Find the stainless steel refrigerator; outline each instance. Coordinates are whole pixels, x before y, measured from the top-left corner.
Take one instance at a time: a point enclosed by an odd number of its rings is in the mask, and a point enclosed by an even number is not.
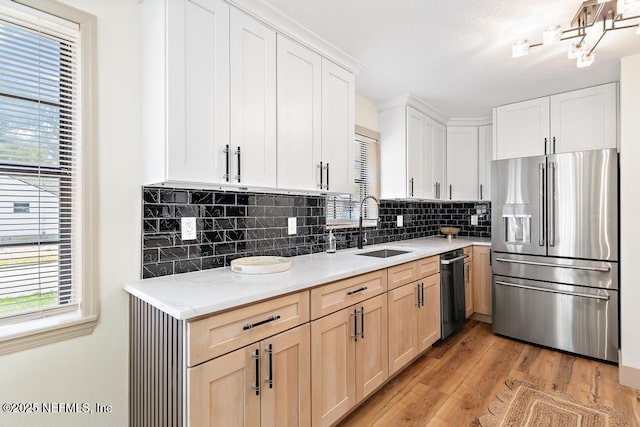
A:
[[[590,151],[494,161],[492,165],[492,255],[493,281],[493,331],[499,334],[550,347],[609,361],[617,361],[619,344],[618,215],[618,157],[615,150]]]

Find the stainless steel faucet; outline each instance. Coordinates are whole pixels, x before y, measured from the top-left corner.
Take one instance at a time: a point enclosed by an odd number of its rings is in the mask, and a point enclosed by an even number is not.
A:
[[[379,202],[377,198],[373,196],[370,195],[363,198],[360,205],[359,229],[358,238],[358,249],[362,249],[363,247],[363,207],[364,203],[367,199],[371,199],[375,201],[378,205],[379,207]],[[379,216],[378,214],[377,224],[379,225]]]

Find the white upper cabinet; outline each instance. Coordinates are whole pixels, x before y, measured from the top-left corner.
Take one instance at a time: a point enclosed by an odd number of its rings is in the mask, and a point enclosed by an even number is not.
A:
[[[497,107],[496,122],[497,137],[495,155],[495,159],[503,159],[534,156],[545,154],[545,146],[549,140],[549,101],[547,97]]]
[[[354,138],[355,122],[355,79],[354,75],[326,58],[322,58],[322,157],[324,176],[322,181],[325,190],[333,192],[348,193],[353,193],[354,189],[355,157],[355,142]]]
[[[518,103],[496,107],[496,137],[494,159],[500,159],[535,156],[539,155],[611,148],[617,148],[617,83],[606,84]]]
[[[493,125],[478,126],[478,200],[485,201],[491,200],[491,167],[493,144]]]
[[[151,0],[143,4],[143,20],[145,30],[143,34],[143,139],[145,146],[145,161],[144,184],[170,181],[184,181],[200,183],[227,183],[227,147],[229,136],[229,5],[221,0]],[[164,48],[157,47],[164,41]]]
[[[604,85],[597,86],[575,91],[550,96],[551,114],[551,142],[550,153],[562,153],[589,150],[616,148],[617,140],[617,87],[616,82]]]
[[[478,127],[474,126],[470,127],[447,127],[447,185],[446,200],[477,200],[479,196],[478,191]]]
[[[277,160],[278,164],[277,181],[279,188],[302,190],[321,190],[324,186],[324,170],[320,168],[322,152],[321,118],[322,94],[322,63],[321,56],[301,45],[282,36],[277,35],[277,62],[278,66],[277,87],[277,133],[278,137]],[[322,188],[320,181],[323,177]]]
[[[231,162],[230,182],[250,186],[276,187],[276,33],[239,10],[232,7],[230,17],[230,45],[231,95],[230,104],[231,116],[230,120]]]
[[[402,106],[383,111],[380,115],[381,145],[381,198],[400,198],[433,199],[444,198],[445,188],[446,144],[446,127],[412,106]]]

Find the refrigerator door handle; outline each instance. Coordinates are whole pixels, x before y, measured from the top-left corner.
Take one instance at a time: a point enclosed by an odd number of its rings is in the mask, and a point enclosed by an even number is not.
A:
[[[545,246],[545,240],[546,232],[544,220],[544,215],[545,183],[545,164],[543,163],[538,164],[539,170],[539,231],[540,235],[539,240],[539,246]]]
[[[504,262],[509,263],[531,265],[536,266],[551,267],[566,268],[571,269],[591,271],[602,272],[607,273],[611,271],[611,267],[600,267],[582,266],[576,265],[560,264],[548,263],[532,261],[520,260],[501,258],[494,259],[499,262]]]
[[[553,293],[579,297],[583,297],[593,299],[609,301],[609,296],[605,296],[595,295],[573,292],[542,288],[511,283],[510,282],[496,281],[495,284],[500,285],[537,291]]]
[[[555,209],[556,187],[556,183],[555,162],[549,163],[549,168],[551,193],[549,199],[548,223],[549,225],[548,242],[551,247],[555,246]]]

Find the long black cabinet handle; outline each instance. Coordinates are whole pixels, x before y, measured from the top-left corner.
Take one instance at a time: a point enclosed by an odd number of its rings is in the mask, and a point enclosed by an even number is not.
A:
[[[452,200],[452,186],[450,183],[449,188],[450,192],[450,196],[449,199]]]
[[[480,184],[480,200],[483,200],[483,186],[484,185]]]
[[[273,387],[273,348],[272,344],[269,344],[265,350],[268,355],[268,375],[265,380],[271,390]]]
[[[320,188],[321,190],[324,189],[323,178],[323,162],[321,161],[319,166],[320,172]]]
[[[256,370],[255,381],[252,385],[251,383],[251,388],[255,390],[256,395],[260,396],[260,349],[258,348],[253,352],[251,353],[251,357],[255,359],[256,363],[255,364]]]
[[[347,295],[351,295],[367,290],[367,287],[365,286],[363,287],[361,287],[355,290],[349,291],[348,290]]]
[[[547,144],[548,146],[548,140],[545,136],[544,141],[544,145],[545,155],[548,154],[549,154],[548,151]]]
[[[239,146],[238,145],[236,153],[237,157],[237,174],[236,179],[239,184],[241,181],[241,147]]]
[[[416,307],[420,308],[420,284],[416,284]]]
[[[421,305],[423,306],[425,305],[424,294],[424,283],[422,283],[420,284],[421,300]]]
[[[243,330],[245,331],[264,324],[280,319],[280,315],[271,315],[266,319],[252,324],[248,324],[248,323],[243,326]]]
[[[326,190],[329,190],[329,185],[330,181],[329,174],[329,163],[326,163]]]
[[[365,320],[364,315],[365,317],[364,311],[364,307],[361,307],[360,314],[361,312],[361,338],[363,339],[365,338],[364,333],[364,328]]]
[[[411,178],[410,181],[410,197],[413,197],[414,195],[414,178]]]
[[[357,342],[358,338],[358,327],[357,325],[358,321],[357,314],[358,316],[358,311],[356,308],[352,314],[351,312],[351,316],[354,316],[354,335],[351,337],[353,337],[355,342]]]
[[[553,150],[552,154],[556,154],[556,138],[554,135],[553,140]]]
[[[230,148],[229,144],[226,144],[225,148],[223,151],[225,154],[226,158],[225,167],[226,165],[225,171],[224,178],[226,182],[229,182],[230,176]]]

